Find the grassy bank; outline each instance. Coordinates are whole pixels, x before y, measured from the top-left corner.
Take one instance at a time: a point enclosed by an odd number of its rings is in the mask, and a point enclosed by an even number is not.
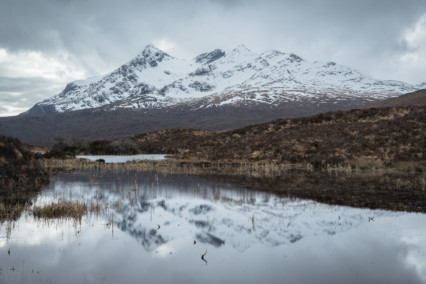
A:
[[[172,154],[176,159],[192,161],[205,161],[209,163],[246,164],[254,164],[259,163],[284,165],[289,164],[299,164],[310,165],[315,168],[346,167],[369,169],[386,168],[398,168],[404,164],[418,171],[424,171],[426,164],[425,158],[426,106],[393,107],[372,109],[361,109],[342,112],[331,112],[308,117],[289,119],[280,119],[265,123],[223,132],[216,132],[192,129],[172,129],[142,134],[114,141],[74,142],[70,144],[58,143],[45,157],[63,158],[72,157],[78,154]]]
[[[16,139],[0,136],[0,221],[7,219],[15,219],[20,216],[21,210],[31,205],[31,198],[36,195],[39,190],[48,183],[49,177],[47,171],[40,164],[37,156],[29,151],[27,146],[23,144]]]
[[[43,168],[52,173],[63,171],[68,171],[86,169],[112,170],[123,171],[131,170],[144,171],[157,171],[165,173],[188,174],[213,174],[254,176],[265,177],[274,177],[282,175],[292,170],[298,170],[310,172],[319,172],[357,174],[357,173],[390,174],[416,174],[421,175],[426,173],[426,169],[423,162],[402,162],[387,166],[382,163],[368,160],[364,161],[355,161],[334,165],[328,164],[321,168],[316,168],[310,163],[284,163],[257,161],[251,162],[243,162],[239,161],[227,162],[219,162],[175,159],[173,157],[166,160],[155,160],[133,161],[122,164],[113,163],[109,164],[82,159],[42,159],[40,162]]]
[[[352,164],[363,168],[362,162],[374,163],[374,167],[392,167],[400,163],[409,163],[425,165],[426,106],[410,106],[375,109],[354,110],[343,112],[332,112],[309,117],[290,119],[280,119],[267,123],[250,126],[235,130],[218,133],[181,129],[176,129],[133,136],[132,140],[137,144],[140,151],[148,153],[173,153],[178,159],[218,162],[244,162],[248,163],[259,162],[286,164],[310,164],[317,168]]]
[[[310,199],[329,204],[392,210],[419,212],[426,212],[425,173],[416,171],[414,166],[409,166],[405,164],[399,168],[377,168],[353,167],[349,165],[345,167],[330,167],[326,169],[314,169],[312,165],[300,164],[278,164],[257,162],[253,163],[218,163],[181,161],[177,160],[129,162],[125,164],[108,164],[93,162],[85,160],[45,160],[45,164],[53,173],[59,169],[74,170],[86,170],[95,175],[103,175],[110,171],[126,173],[142,171],[153,171],[165,174],[185,174],[201,176],[211,180],[233,184],[246,188],[274,193],[283,196]]]
[[[91,202],[89,205],[82,201],[67,201],[60,199],[60,200],[41,206],[34,206],[32,209],[32,214],[36,217],[42,219],[68,218],[73,218],[81,221],[81,218],[89,213],[95,213],[99,214],[104,206],[97,203]]]

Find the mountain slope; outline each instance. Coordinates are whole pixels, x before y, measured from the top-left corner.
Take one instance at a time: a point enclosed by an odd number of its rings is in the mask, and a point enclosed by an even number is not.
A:
[[[315,101],[297,101],[299,102],[283,103],[273,107],[265,104],[240,107],[235,105],[214,106],[207,108],[194,110],[187,106],[174,106],[164,109],[147,109],[137,110],[121,109],[106,111],[100,108],[49,114],[30,114],[11,117],[0,117],[0,134],[17,138],[26,143],[36,145],[51,145],[56,143],[56,139],[62,138],[69,142],[75,140],[115,139],[129,136],[140,133],[163,130],[171,128],[197,128],[215,131],[232,129],[284,117],[299,117],[332,110],[341,110],[359,106],[346,101],[340,101],[335,104],[333,102],[320,104]]]
[[[228,53],[218,49],[200,55],[190,60],[178,59],[149,44],[139,55],[114,71],[102,77],[72,82],[59,94],[35,105],[26,114],[47,114],[103,107],[107,110],[126,109],[156,109],[185,104],[192,109],[207,108],[214,106],[264,104],[275,106],[282,103],[295,102],[302,100],[316,100],[320,103],[343,100],[356,101],[374,101],[396,96],[405,93],[415,91],[421,87],[397,81],[377,80],[348,67],[331,62],[309,62],[294,54],[271,50],[258,54],[252,52],[244,46],[240,45]]]
[[[231,131],[214,133],[172,129],[167,131],[141,134],[131,137],[143,152],[155,153],[174,153],[178,158],[199,161],[247,162],[252,161],[266,161],[280,163],[311,163],[317,166],[331,164],[346,163],[356,161],[375,161],[379,163],[394,164],[400,162],[415,162],[424,164],[425,149],[424,145],[426,129],[426,105],[403,107],[360,109],[341,112],[331,112],[308,117],[289,119],[280,119],[261,124],[253,125]]]
[[[420,105],[426,105],[426,89],[422,89],[417,91],[392,98],[381,101],[374,102],[369,104],[365,106],[365,108],[378,107],[392,107],[399,106]]]

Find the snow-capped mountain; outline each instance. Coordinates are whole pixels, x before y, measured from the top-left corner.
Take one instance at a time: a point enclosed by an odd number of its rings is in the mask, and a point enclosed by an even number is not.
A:
[[[413,85],[399,81],[379,80],[348,67],[331,62],[309,62],[294,54],[271,50],[258,54],[252,52],[242,44],[229,52],[216,49],[210,52],[201,54],[190,60],[178,59],[149,44],[139,55],[114,71],[102,77],[72,82],[60,93],[35,105],[26,113],[50,113],[71,111],[91,108],[106,107],[110,110],[124,108],[134,109],[153,108],[162,108],[180,104],[184,104],[197,108],[231,104],[235,105],[261,103],[276,105],[284,102],[310,99],[323,100],[361,99],[366,101],[380,100],[421,89],[421,85]]]

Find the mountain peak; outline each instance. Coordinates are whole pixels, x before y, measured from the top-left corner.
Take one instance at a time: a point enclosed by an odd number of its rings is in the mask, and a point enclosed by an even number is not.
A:
[[[149,43],[139,55],[102,78],[74,82],[67,85],[61,93],[36,105],[29,113],[50,113],[102,107],[111,108],[150,109],[167,107],[186,103],[191,107],[198,107],[198,103],[204,107],[229,104],[243,104],[260,103],[277,105],[294,100],[316,98],[315,94],[322,94],[321,101],[328,103],[338,95],[348,101],[377,100],[416,90],[420,88],[426,88],[425,84],[415,85],[398,82],[378,80],[360,73],[353,69],[331,62],[318,64],[304,60],[295,54],[271,50],[259,54],[252,52],[242,43],[228,53],[218,49],[201,54],[191,60],[176,59]]]
[[[251,50],[247,48],[244,44],[239,44],[238,46],[234,48],[231,52],[234,53],[251,53]]]
[[[143,50],[146,51],[157,51],[164,52],[152,44],[147,44],[144,48]]]
[[[155,46],[151,44],[147,44],[141,53],[144,57],[146,57],[153,54],[155,56],[161,55],[159,54],[170,56],[167,53],[161,50]]]
[[[147,62],[151,67],[155,67],[159,64],[157,63],[162,61],[166,58],[171,58],[173,57],[151,44],[149,44],[145,46],[145,47],[139,55],[130,62],[131,65],[136,66],[140,65],[144,66]]]

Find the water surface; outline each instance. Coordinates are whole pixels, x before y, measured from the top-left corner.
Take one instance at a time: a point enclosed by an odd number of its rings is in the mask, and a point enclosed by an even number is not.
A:
[[[85,159],[92,160],[90,161],[95,161],[101,159],[105,160],[106,163],[125,163],[129,161],[144,160],[162,160],[166,159],[166,154],[141,154],[139,155],[80,155],[76,156],[76,158]]]
[[[126,171],[119,173],[111,171],[81,171],[56,175],[51,178],[51,184],[33,200],[35,205],[43,205],[59,199],[98,204],[102,209],[98,212],[90,213],[81,220],[68,219],[38,220],[25,212],[16,222],[3,222],[0,229],[0,283],[426,283],[426,215],[325,205],[314,201],[285,198],[263,192],[258,192],[193,176]],[[200,257],[207,251],[203,261]]]

